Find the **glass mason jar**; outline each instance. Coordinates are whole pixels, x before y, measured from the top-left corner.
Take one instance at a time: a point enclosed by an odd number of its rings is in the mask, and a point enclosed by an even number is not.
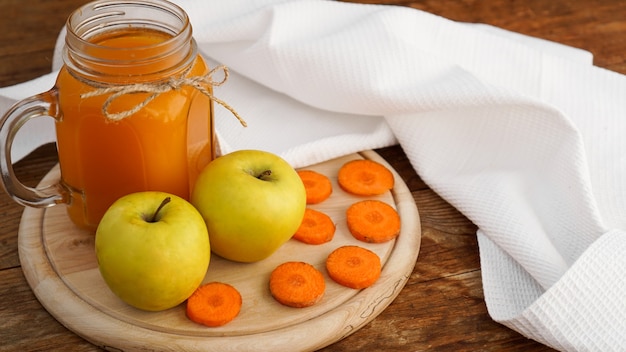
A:
[[[18,102],[2,119],[0,131],[2,157],[0,161],[3,183],[8,193],[20,204],[37,208],[66,203],[70,219],[81,228],[95,230],[103,214],[114,201],[123,195],[138,191],[157,190],[171,193],[187,199],[198,172],[215,157],[212,91],[211,72],[197,50],[188,16],[180,7],[163,0],[97,0],[78,9],[69,17],[63,57],[64,66],[59,72],[55,86],[49,91]],[[10,147],[17,130],[30,118],[50,115],[55,121],[61,180],[53,186],[38,189],[25,186],[16,179],[12,167]]]

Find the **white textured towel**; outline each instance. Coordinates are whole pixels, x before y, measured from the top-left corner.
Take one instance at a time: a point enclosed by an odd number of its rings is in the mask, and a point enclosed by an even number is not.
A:
[[[204,55],[212,61],[225,64],[234,72],[228,83],[214,92],[234,107],[250,125],[243,129],[227,110],[216,106],[218,135],[224,152],[247,148],[264,149],[281,155],[298,168],[349,153],[399,143],[424,181],[477,225],[485,298],[491,318],[531,338],[563,351],[626,351],[626,136],[626,77],[591,65],[590,53],[485,26],[458,23],[410,8],[342,3],[320,0],[251,0],[208,1],[178,0],[191,16],[195,36]],[[25,143],[15,146],[18,159],[40,143],[55,139],[46,122],[25,132]],[[0,90],[0,95],[19,99],[50,87],[54,73],[39,80]],[[5,111],[9,100],[0,100],[0,108]],[[61,65],[57,51],[54,70]]]

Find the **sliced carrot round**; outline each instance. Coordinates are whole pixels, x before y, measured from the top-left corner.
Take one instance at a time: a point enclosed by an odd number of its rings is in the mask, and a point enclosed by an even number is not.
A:
[[[242,305],[242,298],[238,290],[229,284],[218,282],[212,282],[200,286],[195,291],[187,300],[186,312],[189,319],[197,323],[212,327],[222,326],[234,319],[240,312]]]
[[[399,235],[400,229],[400,218],[396,210],[386,203],[378,200],[363,200],[353,204],[347,209],[346,214],[347,225],[350,232],[355,238],[361,241],[371,243],[382,243],[393,239]]]
[[[325,281],[322,273],[310,264],[303,262],[291,261],[293,262],[286,262],[276,267],[272,272],[270,276],[269,286],[272,296],[280,303],[287,306],[301,308],[311,306],[318,302],[322,297],[325,291]]]
[[[394,184],[394,176],[388,168],[377,162],[366,159],[358,159],[349,161],[342,166],[338,173],[338,183],[342,189],[349,193],[356,195],[371,196],[383,194],[393,188]]]
[[[307,204],[315,204],[320,203],[330,197],[332,190],[332,185],[330,179],[325,175],[312,170],[299,170],[298,174],[302,180],[306,191],[306,200]]]
[[[381,275],[381,263],[379,257],[373,252],[363,247],[350,245],[337,248],[327,257],[326,264],[327,272],[332,279],[339,284],[354,289],[360,289],[368,287],[375,283]]]
[[[325,213],[306,207],[303,219],[301,224],[293,236],[294,239],[309,244],[316,245],[325,243],[330,241],[333,239],[336,227],[331,218]]]

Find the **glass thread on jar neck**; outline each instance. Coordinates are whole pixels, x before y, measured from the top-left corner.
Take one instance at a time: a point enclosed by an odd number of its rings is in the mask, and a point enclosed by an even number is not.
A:
[[[179,74],[192,64],[197,54],[197,48],[192,36],[192,30],[187,15],[180,7],[167,1],[159,0],[100,0],[88,4],[77,10],[68,18],[66,40],[63,56],[66,67],[75,74],[88,80],[113,84],[125,84],[138,81],[148,82]],[[152,43],[148,41],[141,45],[125,46],[120,44],[119,37],[139,35],[154,39]]]

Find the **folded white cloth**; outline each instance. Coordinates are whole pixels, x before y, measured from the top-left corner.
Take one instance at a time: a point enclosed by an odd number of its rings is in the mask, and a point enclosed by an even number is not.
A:
[[[322,0],[256,0],[206,1],[178,0],[191,16],[195,36],[204,55],[213,62],[223,63],[234,71],[228,83],[214,92],[233,106],[250,125],[243,129],[227,110],[216,107],[218,135],[224,152],[247,148],[264,149],[282,155],[297,168],[349,153],[399,143],[424,181],[477,225],[486,305],[493,319],[541,343],[563,351],[622,351],[626,349],[626,137],[619,136],[626,131],[626,77],[591,65],[590,53],[485,26],[459,23],[410,8],[342,3]],[[19,99],[40,91],[42,80],[51,86],[54,73],[39,80],[0,90],[0,95]],[[41,143],[55,138],[46,129],[34,126],[24,139]],[[29,141],[16,155],[25,155],[34,145]],[[54,70],[61,65],[57,52]],[[9,100],[0,101],[2,112]]]

